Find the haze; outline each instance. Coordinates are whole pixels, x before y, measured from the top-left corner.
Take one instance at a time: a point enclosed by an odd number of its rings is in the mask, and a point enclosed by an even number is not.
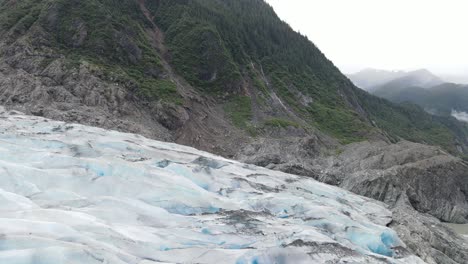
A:
[[[468,1],[463,0],[354,0],[267,0],[281,18],[287,22],[296,30],[309,37],[342,72],[351,73],[368,67],[389,70],[408,70],[424,68],[441,75],[461,75],[468,76],[468,34],[466,34]]]

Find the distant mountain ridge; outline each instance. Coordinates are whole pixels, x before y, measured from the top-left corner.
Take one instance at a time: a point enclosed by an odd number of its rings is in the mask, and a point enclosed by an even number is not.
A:
[[[464,85],[449,83],[445,83],[428,88],[424,88],[416,86],[406,86],[402,85],[393,87],[390,90],[388,85],[383,86],[373,92],[377,96],[387,99],[396,103],[410,102],[418,105],[425,109],[429,113],[442,116],[458,116],[462,117],[464,113],[468,113],[468,85]],[[466,119],[462,118],[456,118],[458,119],[466,122]],[[453,113],[461,112],[461,115],[453,114]]]
[[[347,77],[357,86],[363,89],[368,90],[368,88],[383,84],[390,81],[404,76],[407,73],[403,71],[392,71],[382,70],[370,68],[367,68],[353,74],[347,74]]]
[[[426,69],[422,69],[411,71],[391,71],[368,68],[353,74],[347,74],[348,78],[357,86],[365,90],[372,91],[378,89],[384,85],[388,85],[392,87],[397,86],[418,86],[426,88],[429,87],[444,83],[442,79]]]

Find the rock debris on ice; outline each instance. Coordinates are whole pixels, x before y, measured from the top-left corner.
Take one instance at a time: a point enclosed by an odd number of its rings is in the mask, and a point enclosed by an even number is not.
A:
[[[123,263],[140,264],[163,263],[295,263],[423,263],[420,259],[409,254],[395,232],[385,226],[391,221],[391,214],[383,204],[313,180],[236,162],[183,146],[150,140],[140,136],[44,119],[0,111],[0,158],[0,263],[17,264],[65,264]]]

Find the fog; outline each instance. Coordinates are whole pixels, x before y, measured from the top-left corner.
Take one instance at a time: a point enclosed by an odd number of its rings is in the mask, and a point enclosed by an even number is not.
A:
[[[425,68],[439,75],[462,76],[468,76],[468,37],[466,33],[468,1],[464,0],[352,0],[265,0],[271,4],[280,17],[287,22],[296,30],[306,35],[345,73],[352,73],[368,67],[387,70],[410,70]]]
[[[468,122],[468,113],[466,112],[459,112],[455,110],[452,110],[452,116],[461,121]]]

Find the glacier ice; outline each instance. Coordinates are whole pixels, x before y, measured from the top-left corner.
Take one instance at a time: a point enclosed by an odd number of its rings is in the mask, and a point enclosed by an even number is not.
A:
[[[233,263],[242,264],[301,263],[423,263],[420,259],[410,254],[395,232],[385,226],[391,219],[391,214],[383,204],[313,180],[236,162],[188,147],[150,140],[140,136],[44,119],[0,111],[0,162],[0,263],[19,264],[82,263],[123,263],[140,264],[163,263]]]

